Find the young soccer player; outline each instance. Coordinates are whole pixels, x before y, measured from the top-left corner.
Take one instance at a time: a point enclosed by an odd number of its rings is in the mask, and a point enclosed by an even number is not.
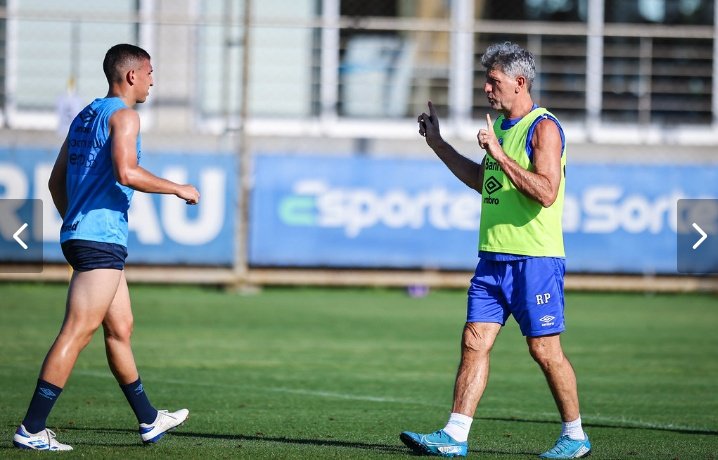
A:
[[[156,409],[149,401],[136,367],[130,342],[133,325],[133,318],[128,288],[124,272],[128,235],[128,209],[135,190],[150,193],[173,194],[191,204],[198,204],[199,194],[193,185],[176,183],[157,177],[139,165],[141,154],[140,119],[133,106],[145,101],[153,84],[153,70],[148,52],[134,45],[118,44],[107,51],[102,65],[109,85],[107,96],[95,100],[81,111],[73,121],[50,176],[49,187],[55,205],[63,220],[60,237],[63,254],[74,270],[68,289],[65,317],[60,331],[45,359],[27,412],[13,439],[14,445],[19,448],[50,451],[72,450],[71,446],[60,443],[46,426],[46,420],[67,381],[79,355],[99,327],[103,328],[108,364],[137,418],[141,440],[146,443],[156,442],[168,431],[182,424],[190,414],[187,408],[172,412]]]

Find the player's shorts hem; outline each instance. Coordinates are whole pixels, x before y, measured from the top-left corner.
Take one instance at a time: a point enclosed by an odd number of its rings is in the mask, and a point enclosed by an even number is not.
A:
[[[533,338],[551,335],[559,334],[565,331],[565,328],[558,328],[560,329],[546,330],[534,331],[530,331],[527,333],[522,333],[525,337],[529,337]]]
[[[504,321],[500,321],[495,318],[467,318],[466,323],[493,323],[498,324],[503,327],[503,325],[504,327],[506,322]]]
[[[118,244],[75,239],[65,241],[61,245],[63,254],[68,262],[75,271],[82,272],[98,269],[107,269],[124,270],[125,262],[127,255],[127,247]]]

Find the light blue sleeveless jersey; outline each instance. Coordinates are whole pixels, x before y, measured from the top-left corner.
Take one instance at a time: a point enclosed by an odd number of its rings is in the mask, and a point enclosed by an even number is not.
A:
[[[66,183],[68,204],[60,234],[61,243],[73,239],[77,239],[118,244],[126,247],[128,238],[128,210],[134,190],[118,183],[115,177],[112,164],[109,119],[116,111],[127,107],[120,98],[103,98],[95,100],[81,111],[72,122],[68,136],[68,150]],[[138,133],[137,142],[137,159],[139,164],[141,149],[141,139]]]

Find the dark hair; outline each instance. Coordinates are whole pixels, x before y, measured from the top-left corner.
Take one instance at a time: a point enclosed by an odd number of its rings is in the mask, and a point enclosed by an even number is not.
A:
[[[108,83],[120,83],[124,78],[124,70],[128,67],[142,60],[150,60],[150,55],[143,49],[137,46],[129,44],[117,44],[109,49],[106,54],[103,63],[103,69]]]

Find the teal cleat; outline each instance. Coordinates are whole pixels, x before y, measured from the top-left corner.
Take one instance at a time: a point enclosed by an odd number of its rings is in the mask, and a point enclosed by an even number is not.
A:
[[[564,459],[583,458],[589,456],[591,452],[591,444],[586,434],[584,432],[585,440],[574,440],[566,436],[561,436],[556,442],[553,448],[539,455],[540,458],[553,459]]]
[[[468,449],[468,443],[455,441],[452,437],[442,430],[428,434],[421,434],[410,432],[402,432],[400,435],[400,440],[414,452],[421,455],[425,455],[445,457],[466,457]]]

